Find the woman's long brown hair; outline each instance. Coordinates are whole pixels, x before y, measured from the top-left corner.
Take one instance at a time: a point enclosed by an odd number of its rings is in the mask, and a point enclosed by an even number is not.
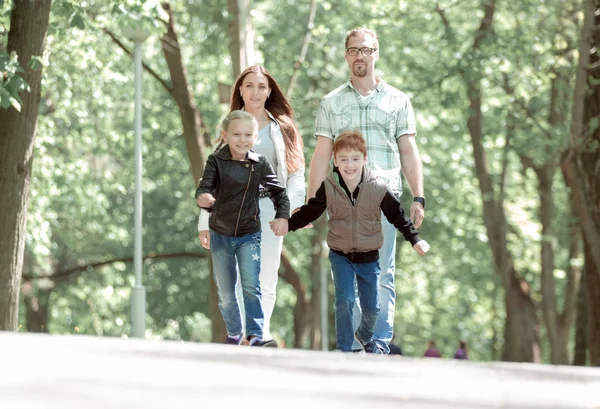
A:
[[[271,92],[265,103],[265,107],[274,117],[278,122],[281,128],[285,145],[285,153],[287,169],[291,173],[296,171],[305,165],[305,161],[303,151],[303,143],[293,119],[293,110],[275,79],[263,66],[255,65],[247,68],[241,73],[232,88],[230,107],[229,111],[240,110],[245,106],[239,90],[246,75],[250,73],[261,73],[267,78]]]

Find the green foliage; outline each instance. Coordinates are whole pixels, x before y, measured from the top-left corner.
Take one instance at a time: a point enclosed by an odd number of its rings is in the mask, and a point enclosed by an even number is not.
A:
[[[0,75],[2,76],[0,90],[0,108],[6,109],[12,106],[15,109],[20,112],[22,101],[19,95],[22,91],[30,92],[30,87],[19,74],[20,73],[25,72],[18,62],[18,56],[14,51],[9,54],[3,51],[0,51]]]
[[[422,355],[427,339],[434,338],[445,356],[451,356],[460,338],[468,340],[470,358],[484,360],[498,359],[502,343],[504,303],[483,220],[482,203],[466,121],[470,113],[464,82],[473,76],[482,80],[484,147],[496,198],[502,197],[510,226],[507,238],[516,266],[531,285],[535,301],[540,299],[540,243],[546,238],[555,242],[559,304],[563,302],[564,270],[569,263],[569,194],[559,173],[554,174],[555,204],[554,237],[542,238],[538,215],[539,193],[536,173],[522,164],[525,155],[537,166],[555,163],[567,140],[574,58],[579,34],[574,3],[550,0],[541,9],[538,1],[528,0],[514,4],[498,0],[493,36],[476,52],[471,49],[482,15],[481,0],[441,1],[448,27],[431,1],[397,2],[347,0],[342,2],[319,2],[310,45],[291,100],[309,163],[315,145],[314,118],[321,97],[348,79],[343,47],[345,32],[358,25],[377,29],[381,40],[377,73],[411,97],[418,121],[418,144],[424,164],[427,211],[421,234],[432,245],[432,252],[422,259],[399,237],[395,338],[407,355]],[[107,28],[120,37],[125,27],[133,27],[153,34],[143,45],[143,59],[162,79],[171,82],[158,37],[165,31],[165,15],[158,2],[112,2],[58,0],[53,5],[44,75],[28,216],[27,273],[45,275],[65,270],[79,263],[125,258],[133,254],[133,61],[102,30]],[[143,72],[144,253],[192,252],[199,257],[146,260],[142,278],[147,291],[147,325],[149,337],[207,342],[210,338],[207,259],[197,240],[194,190],[177,105],[160,83]],[[50,298],[50,332],[79,333],[126,337],[130,332],[129,307],[134,265],[120,262],[89,270],[56,284]],[[193,95],[210,134],[228,107],[217,103],[217,82],[233,83],[228,46],[226,1],[201,2],[176,2],[172,5],[180,45]],[[262,0],[252,2],[258,58],[286,90],[304,38],[311,2]],[[285,237],[287,255],[313,297],[312,230],[306,229]],[[297,297],[290,285],[280,279],[272,326],[276,336],[293,347],[293,310]],[[0,91],[2,107],[19,98],[17,58],[0,53],[0,71],[10,66],[11,93],[4,78]],[[549,104],[552,90],[561,94],[560,121],[553,120]],[[401,198],[406,209],[410,206],[411,195],[407,190]],[[36,280],[34,291],[49,285]]]

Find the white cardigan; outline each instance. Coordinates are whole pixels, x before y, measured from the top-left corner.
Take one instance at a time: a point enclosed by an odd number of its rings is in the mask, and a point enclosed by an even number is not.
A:
[[[276,172],[278,180],[286,187],[286,192],[290,202],[290,211],[300,207],[305,203],[306,192],[305,183],[305,168],[302,167],[290,174],[288,172],[285,153],[285,145],[280,125],[268,110],[267,113],[272,120],[270,123],[270,135],[274,146],[277,159],[277,165]],[[208,230],[209,213],[201,208],[198,224],[198,232]]]

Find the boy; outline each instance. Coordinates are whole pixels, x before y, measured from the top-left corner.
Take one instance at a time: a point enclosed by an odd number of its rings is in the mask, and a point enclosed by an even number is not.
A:
[[[366,166],[366,142],[358,130],[342,132],[333,143],[334,166],[313,197],[288,220],[274,220],[270,224],[275,234],[283,235],[301,228],[315,220],[327,209],[329,214],[327,241],[330,250],[329,257],[332,267],[335,289],[335,307],[337,342],[336,349],[347,352],[351,351],[353,340],[357,340],[367,353],[384,354],[385,350],[373,339],[373,332],[379,309],[379,250],[383,244],[381,213],[400,231],[421,256],[430,250],[428,243],[420,239],[414,225],[405,214],[398,199],[388,189],[384,181],[377,180]],[[352,321],[352,311],[355,301],[354,283],[356,279],[362,315],[358,329],[353,334]]]

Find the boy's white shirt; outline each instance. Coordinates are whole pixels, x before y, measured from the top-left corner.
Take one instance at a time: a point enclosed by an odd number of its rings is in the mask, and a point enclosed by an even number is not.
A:
[[[267,113],[272,120],[270,126],[270,135],[275,148],[277,159],[277,167],[276,172],[278,180],[282,183],[286,190],[290,203],[290,212],[302,206],[305,202],[306,190],[304,180],[304,176],[305,168],[303,167],[292,173],[288,174],[288,172],[285,155],[285,144],[280,126],[273,116],[267,110]],[[198,220],[198,231],[209,230],[209,213],[202,208]]]

